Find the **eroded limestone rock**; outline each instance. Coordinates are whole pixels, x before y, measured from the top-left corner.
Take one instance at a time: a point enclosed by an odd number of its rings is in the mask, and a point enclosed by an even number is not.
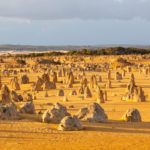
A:
[[[68,116],[64,117],[61,121],[59,125],[58,130],[65,131],[76,131],[84,129],[83,128],[81,123],[79,119],[75,116],[71,117],[73,116]]]
[[[92,103],[86,106],[87,107],[82,108],[78,111],[76,115],[79,119],[91,122],[106,122],[108,119],[107,115],[105,113],[103,108],[97,103]]]

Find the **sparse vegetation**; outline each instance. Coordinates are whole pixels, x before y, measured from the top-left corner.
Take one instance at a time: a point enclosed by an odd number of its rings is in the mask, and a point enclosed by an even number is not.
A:
[[[48,64],[59,65],[62,64],[58,61],[51,60],[47,59],[43,59],[39,60],[39,58],[36,63],[39,64]]]
[[[134,63],[132,63],[123,58],[118,58],[114,63],[114,65],[118,66],[116,65],[118,65],[123,67],[128,66],[134,65]]]
[[[121,47],[108,47],[110,48],[105,48],[94,50],[87,49],[77,50],[73,50],[68,52],[67,54],[70,55],[126,55],[135,54],[139,54],[143,55],[144,54],[148,54],[150,53],[150,49],[133,48],[131,47],[127,48]]]
[[[23,58],[32,57],[36,57],[49,56],[57,56],[64,55],[64,53],[60,52],[44,52],[46,53],[42,52],[44,53],[36,53],[22,54],[16,54],[15,57],[18,58],[18,57]]]
[[[26,65],[26,61],[21,59],[17,59],[16,62],[17,64]]]
[[[93,49],[84,49],[86,48],[79,50],[81,49],[77,50],[71,50],[67,52],[56,51],[48,52],[31,53],[25,54],[16,54],[15,57],[17,58],[21,57],[19,58],[35,57],[49,56],[53,56],[70,55],[98,55],[96,56],[105,55],[130,55],[137,54],[135,55],[139,54],[142,55],[146,54],[150,54],[150,49],[135,48],[131,47],[126,48],[124,47],[107,47],[109,48],[95,49],[97,50]],[[9,57],[13,57],[12,55],[6,56]]]

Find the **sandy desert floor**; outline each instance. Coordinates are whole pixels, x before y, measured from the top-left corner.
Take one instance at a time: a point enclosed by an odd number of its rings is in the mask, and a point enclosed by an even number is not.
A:
[[[146,96],[146,102],[129,102],[121,101],[121,97],[125,94],[126,90],[125,85],[129,82],[130,74],[131,73],[127,73],[123,80],[118,81],[114,80],[115,70],[112,71],[112,88],[107,89],[108,95],[108,100],[104,104],[100,104],[104,109],[106,114],[108,115],[108,122],[104,123],[94,123],[82,122],[83,124],[84,130],[78,131],[57,131],[58,124],[46,123],[41,123],[38,115],[22,115],[23,119],[14,121],[10,120],[0,120],[0,149],[5,150],[28,150],[32,149],[39,150],[83,150],[81,149],[88,150],[150,150],[150,141],[149,143],[150,135],[150,75],[139,74],[138,70],[134,69],[133,72],[135,76],[135,80],[137,85],[142,86]],[[59,102],[66,106],[69,113],[74,114],[81,108],[87,104],[92,102],[96,102],[95,91],[92,91],[93,97],[91,98],[83,99],[81,95],[73,96],[69,96],[70,91],[73,89],[78,89],[80,85],[79,81],[77,79],[72,88],[65,88],[63,84],[59,83],[56,83],[57,89],[55,90],[49,90],[48,93],[49,97],[44,97],[45,91],[43,91],[36,93],[37,100],[32,101],[35,103],[36,112],[43,111],[47,109],[53,107],[48,103],[52,103]],[[140,111],[142,118],[142,122],[137,123],[125,122],[121,121],[120,119],[124,113],[128,108],[136,108]],[[31,90],[31,85],[33,81],[36,81],[36,77],[42,75],[42,73],[33,73],[31,72],[27,74],[30,79],[30,84],[25,84],[27,85],[20,84],[21,90],[16,92],[23,95],[23,91],[29,92],[33,94]],[[105,89],[105,84],[107,81],[107,72],[95,72],[87,71],[86,74],[88,80],[93,73],[98,77],[101,74],[103,82],[97,84],[103,89]],[[59,89],[64,88],[65,94],[69,100],[69,102],[62,102],[63,97],[56,96]],[[2,77],[2,83],[8,85],[11,90],[10,81],[13,76],[7,77]],[[69,108],[70,105],[74,105],[74,108]],[[19,106],[20,105],[26,102],[19,102]],[[93,61],[98,62],[98,58]],[[61,76],[58,81],[62,80]],[[120,71],[119,69],[116,71]],[[27,61],[30,62],[31,60]]]

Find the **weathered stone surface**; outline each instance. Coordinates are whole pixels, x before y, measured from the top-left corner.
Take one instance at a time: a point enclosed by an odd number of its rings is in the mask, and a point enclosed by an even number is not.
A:
[[[1,92],[1,97],[2,103],[6,104],[11,102],[11,97],[9,87],[8,89],[7,85],[3,84],[5,85],[2,85]]]
[[[29,83],[29,79],[27,75],[23,75],[21,78],[21,84],[28,84]]]
[[[67,84],[71,84],[71,86],[74,82],[74,77],[73,72],[70,71],[67,75]]]
[[[84,94],[84,90],[81,86],[78,90],[79,95],[80,94]]]
[[[51,76],[53,84],[54,83],[58,82],[57,81],[57,73],[55,72],[53,72]]]
[[[97,86],[97,80],[95,75],[92,75],[90,79],[90,88],[96,88]]]
[[[126,95],[122,97],[122,100],[128,101],[139,102],[145,102],[146,100],[146,99],[143,89],[140,87],[136,86],[134,76],[135,75],[131,74],[131,78],[129,83],[127,87],[127,94]]]
[[[67,116],[62,119],[60,124],[59,125],[58,130],[65,131],[73,131],[82,130],[83,128],[81,123],[79,119],[75,116],[71,117],[72,116]]]
[[[46,81],[44,85],[44,88],[45,90],[56,89],[56,84],[54,82]]]
[[[86,88],[88,83],[87,78],[84,77],[82,78],[80,84],[81,82],[81,86],[84,90]]]
[[[102,90],[101,91],[100,87],[97,87],[97,102],[98,104],[106,102],[104,100],[104,94]]]
[[[87,107],[82,108],[78,111],[76,115],[79,119],[91,122],[105,122],[109,119],[108,118],[103,109],[99,104],[95,103],[92,103],[86,106]]]
[[[18,98],[20,98],[17,93],[13,90],[11,92],[11,96],[12,100],[16,101],[17,102],[21,100]]]
[[[16,107],[14,103],[11,103],[0,107],[0,119],[5,120],[16,120],[20,119],[20,117]]]
[[[47,110],[43,113],[42,118],[42,122],[47,123],[48,123],[52,120],[50,120],[51,114],[50,116],[49,110]]]
[[[49,75],[45,73],[42,75],[42,78],[43,82],[50,81]]]
[[[64,96],[64,90],[61,89],[59,90],[57,95],[60,96]]]
[[[11,83],[10,83],[13,89],[16,90],[20,90],[20,86],[18,82],[18,78],[17,77],[13,77],[15,78],[11,79]]]
[[[116,72],[115,77],[116,80],[122,80],[122,74],[118,72]]]
[[[54,107],[45,111],[42,117],[42,122],[49,123],[49,122],[56,123],[60,123],[61,120],[66,116],[70,116],[70,115],[67,111],[66,107],[60,104],[61,103],[56,103]]]
[[[77,95],[77,94],[76,90],[74,90],[70,92],[69,95],[72,96]]]
[[[128,109],[122,117],[122,120],[129,122],[141,122],[141,120],[142,122],[140,113],[137,109],[133,108],[132,109]]]
[[[31,102],[29,103],[27,103],[21,106],[20,111],[20,113],[26,113],[31,114],[35,114],[35,107],[33,103]]]
[[[34,90],[37,91],[43,91],[42,84],[43,86],[43,82],[42,78],[38,77],[37,82],[35,84]]]
[[[88,98],[92,97],[92,94],[89,88],[87,86],[84,91],[84,98]]]

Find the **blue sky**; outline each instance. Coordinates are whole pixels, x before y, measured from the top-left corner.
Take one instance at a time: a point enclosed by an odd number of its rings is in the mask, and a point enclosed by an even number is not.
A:
[[[0,44],[7,44],[42,45],[101,45],[114,44],[118,45],[122,44],[139,45],[150,45],[150,0],[10,0],[6,0],[4,1],[0,0]]]

